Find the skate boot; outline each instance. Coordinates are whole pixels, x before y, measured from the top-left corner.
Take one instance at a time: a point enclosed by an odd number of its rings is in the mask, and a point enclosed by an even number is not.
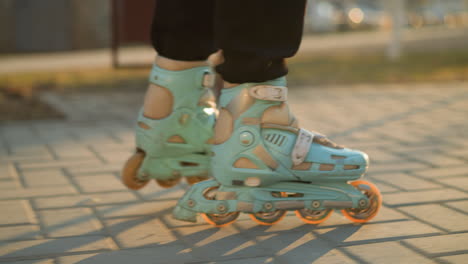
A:
[[[194,184],[179,201],[173,213],[176,219],[195,222],[197,213],[201,213],[204,219],[209,223],[219,227],[233,222],[241,212],[250,214],[252,219],[262,225],[271,225],[282,219],[288,210],[295,210],[297,216],[306,223],[317,224],[326,220],[334,209],[341,209],[344,216],[355,222],[366,222],[373,218],[379,210],[382,200],[379,190],[371,183],[359,180],[368,168],[368,156],[364,153],[339,146],[329,140],[325,136],[299,128],[297,120],[290,112],[287,103],[287,91],[285,78],[280,78],[264,83],[247,83],[228,89],[222,90],[219,106],[220,111],[215,130],[215,140],[213,148],[212,171],[215,179]]]
[[[142,109],[139,114],[136,130],[136,152],[129,159],[122,170],[122,181],[128,188],[136,190],[146,185],[150,179],[155,179],[160,186],[168,188],[177,184],[183,176],[189,184],[208,179],[209,173],[211,150],[210,143],[213,139],[213,128],[215,120],[215,99],[210,89],[212,85],[214,76],[209,67],[197,67],[180,71],[169,71],[154,65],[149,80],[151,85],[157,85],[159,102],[165,106],[167,114],[163,118],[153,119],[145,117]]]

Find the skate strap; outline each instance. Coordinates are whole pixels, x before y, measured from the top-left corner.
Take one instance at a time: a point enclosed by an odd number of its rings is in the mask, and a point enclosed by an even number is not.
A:
[[[287,99],[287,91],[288,91],[287,87],[280,86],[264,85],[258,85],[250,88],[249,91],[250,96],[251,96],[257,99],[271,101],[286,101]]]
[[[298,165],[302,163],[305,159],[308,153],[314,137],[314,134],[304,129],[299,129],[298,135],[296,139],[295,145],[291,154],[292,161],[294,165]]]
[[[203,77],[202,82],[202,86],[206,88],[213,88],[213,87],[215,83],[215,74],[209,71],[205,71]]]

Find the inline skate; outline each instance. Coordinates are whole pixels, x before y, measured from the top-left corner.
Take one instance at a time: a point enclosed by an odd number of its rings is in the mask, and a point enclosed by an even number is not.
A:
[[[219,103],[219,117],[215,126],[212,165],[214,179],[197,183],[191,187],[179,201],[174,210],[173,214],[176,219],[195,222],[199,212],[208,223],[218,227],[233,223],[241,212],[249,214],[252,219],[262,225],[271,225],[281,220],[289,210],[295,210],[296,215],[306,223],[317,224],[326,220],[335,209],[341,209],[343,215],[352,221],[362,223],[370,220],[377,214],[381,206],[382,200],[379,190],[370,182],[359,180],[368,168],[368,157],[365,153],[338,146],[319,133],[307,131],[298,127],[298,121],[290,112],[286,102],[287,94],[285,77],[262,83],[247,83],[228,89],[223,89]]]
[[[136,152],[128,159],[122,171],[122,181],[128,188],[136,190],[145,186],[152,178],[161,186],[167,188],[174,186],[184,177],[189,184],[208,179],[209,173],[211,149],[210,144],[213,139],[213,128],[215,121],[216,110],[215,99],[211,90],[214,80],[214,75],[210,67],[206,66],[192,68],[187,70],[175,71],[166,70],[154,65],[149,78],[150,84],[157,88],[159,101],[167,109],[167,113],[163,118],[153,119],[145,117],[142,109],[138,116],[136,131]]]

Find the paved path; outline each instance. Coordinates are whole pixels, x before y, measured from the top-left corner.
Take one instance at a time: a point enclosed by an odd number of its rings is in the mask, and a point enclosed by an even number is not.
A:
[[[331,87],[327,89],[291,89],[291,102],[304,127],[325,133],[338,142],[369,152],[372,162],[368,178],[378,185],[384,196],[384,208],[374,220],[365,225],[352,224],[337,212],[326,222],[317,226],[304,224],[292,214],[273,227],[258,226],[245,216],[227,228],[217,229],[201,221],[195,225],[171,219],[171,210],[187,185],[171,189],[161,189],[152,183],[139,192],[129,191],[119,182],[119,169],[133,148],[132,121],[142,99],[143,94],[88,94],[61,96],[50,94],[45,98],[70,116],[68,121],[19,122],[0,125],[0,263],[18,264],[123,263],[364,263],[467,263],[468,252],[468,83]]]

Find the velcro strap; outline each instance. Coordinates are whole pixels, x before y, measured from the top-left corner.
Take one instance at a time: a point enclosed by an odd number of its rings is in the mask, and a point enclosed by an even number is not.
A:
[[[296,139],[296,142],[291,155],[292,161],[294,165],[298,165],[302,163],[305,159],[309,151],[312,142],[314,137],[314,134],[304,129],[299,129],[299,131],[298,135]]]
[[[257,99],[271,101],[286,101],[287,99],[287,87],[280,86],[262,85],[256,85],[258,86],[254,86],[249,89],[249,94],[253,97]]]
[[[207,71],[207,72],[204,73],[202,82],[202,86],[206,88],[212,88],[214,86],[215,82],[215,74],[212,73]]]

